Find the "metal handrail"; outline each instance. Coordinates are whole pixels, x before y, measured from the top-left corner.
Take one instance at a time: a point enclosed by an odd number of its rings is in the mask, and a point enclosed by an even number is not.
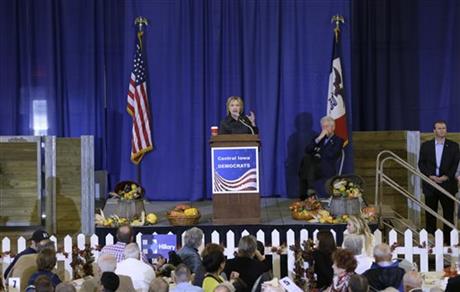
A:
[[[424,210],[443,222],[445,224],[453,229],[457,228],[458,215],[457,217],[459,200],[443,188],[434,182],[414,167],[390,150],[383,150],[377,155],[376,164],[376,175],[375,198],[375,204],[377,204],[379,217],[379,225],[381,226],[382,201],[383,193],[383,181],[408,199],[420,206]],[[393,161],[420,178],[425,182],[439,191],[455,202],[454,211],[454,224],[448,221],[434,210],[429,207],[401,186],[395,181],[383,173],[383,167],[386,161]],[[389,156],[382,159],[381,157],[385,154]]]

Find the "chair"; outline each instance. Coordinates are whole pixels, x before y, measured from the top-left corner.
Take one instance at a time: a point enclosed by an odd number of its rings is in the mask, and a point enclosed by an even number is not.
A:
[[[342,147],[341,154],[341,155],[339,159],[338,160],[339,164],[338,167],[338,171],[337,175],[342,175],[343,168],[345,159],[345,152],[343,148]]]
[[[270,272],[265,272],[258,277],[253,286],[251,290],[251,292],[259,292],[261,291],[261,287],[263,283],[269,281],[273,279],[273,274]]]

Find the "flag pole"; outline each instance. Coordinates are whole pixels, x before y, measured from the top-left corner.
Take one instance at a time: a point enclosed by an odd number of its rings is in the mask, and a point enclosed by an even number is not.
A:
[[[148,25],[148,19],[142,16],[137,16],[134,22],[134,24],[137,28],[137,32],[136,35],[141,38],[145,27]],[[136,164],[136,169],[137,183],[142,186],[142,173],[141,162],[140,160],[138,164]]]
[[[340,29],[340,24],[343,24],[344,22],[344,18],[341,14],[340,16],[338,13],[332,17],[331,22],[332,23],[336,22],[335,23],[336,27],[334,29],[335,36],[335,40],[337,43],[339,39]]]

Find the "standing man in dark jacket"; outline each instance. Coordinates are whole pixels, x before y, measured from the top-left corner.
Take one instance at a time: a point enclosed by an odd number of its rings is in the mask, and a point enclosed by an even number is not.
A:
[[[335,135],[335,120],[327,115],[321,119],[321,125],[322,131],[316,138],[312,139],[305,149],[305,155],[301,163],[299,173],[299,196],[301,199],[305,199],[309,190],[314,189],[314,184],[316,180],[323,180],[323,184],[329,178],[333,177],[337,172],[336,163],[341,154],[342,147],[344,142],[343,139]]]
[[[454,196],[458,190],[457,182],[455,176],[459,160],[459,144],[446,138],[447,134],[447,125],[445,121],[436,121],[434,124],[434,139],[424,142],[421,146],[418,165],[421,172],[428,177],[434,182],[446,190]],[[423,183],[423,192],[425,196],[425,204],[437,213],[438,205],[440,201],[443,211],[443,217],[448,221],[453,223],[454,211],[454,202],[442,193],[426,183]],[[434,234],[436,227],[436,218],[432,215],[426,212],[426,226],[427,232]],[[445,225],[443,229],[445,243],[450,241],[450,234],[451,228]]]

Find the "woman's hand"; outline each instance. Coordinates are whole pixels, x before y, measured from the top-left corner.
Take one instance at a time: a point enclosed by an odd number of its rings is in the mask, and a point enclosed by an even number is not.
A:
[[[256,125],[255,120],[255,116],[254,112],[250,111],[250,113],[251,114],[247,115],[247,117],[251,122],[252,126],[255,127]]]

